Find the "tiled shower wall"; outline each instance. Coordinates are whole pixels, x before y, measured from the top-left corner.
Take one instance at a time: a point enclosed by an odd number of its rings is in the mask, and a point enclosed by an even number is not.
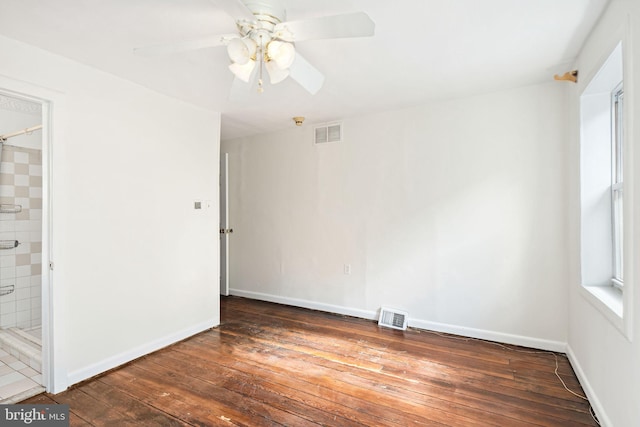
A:
[[[0,328],[16,327],[21,328],[41,326],[42,222],[42,156],[40,150],[15,147],[5,144],[0,159],[0,204],[21,205],[22,209],[19,213],[0,213],[0,241],[17,240],[20,244],[14,249],[0,249]]]

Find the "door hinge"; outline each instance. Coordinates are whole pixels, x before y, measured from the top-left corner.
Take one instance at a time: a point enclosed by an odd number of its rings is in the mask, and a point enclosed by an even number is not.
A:
[[[53,271],[54,269],[54,265],[53,261],[50,261],[49,264],[49,269]]]

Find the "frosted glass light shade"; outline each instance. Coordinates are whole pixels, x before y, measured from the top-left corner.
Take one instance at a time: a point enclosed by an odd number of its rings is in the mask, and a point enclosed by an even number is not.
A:
[[[229,65],[229,69],[233,72],[236,77],[245,82],[249,82],[252,73],[257,63],[253,60],[249,60],[244,64],[234,63]]]
[[[292,64],[295,58],[295,49],[292,43],[284,42],[276,40],[272,40],[267,46],[267,55],[270,61],[275,62],[279,68],[283,70],[289,68]]]
[[[255,42],[251,39],[246,39],[234,38],[228,42],[227,49],[228,54],[231,61],[238,64],[243,65],[252,59],[255,59],[255,57],[257,46]]]

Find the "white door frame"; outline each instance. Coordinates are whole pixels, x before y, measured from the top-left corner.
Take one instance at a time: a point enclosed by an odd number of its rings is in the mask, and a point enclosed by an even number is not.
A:
[[[64,310],[62,306],[64,299],[58,282],[54,287],[53,273],[52,204],[53,176],[52,171],[53,158],[52,147],[55,136],[64,132],[65,97],[62,92],[6,77],[0,75],[0,92],[9,96],[42,104],[42,173],[43,177],[42,236],[42,293],[41,297],[42,313],[42,373],[43,385],[48,392],[55,393],[65,390],[68,386],[65,352],[62,345],[64,329],[62,322]]]
[[[221,153],[220,160],[220,249],[220,294],[224,296],[229,296],[229,237],[229,199],[228,195],[229,191],[228,179],[229,153]]]

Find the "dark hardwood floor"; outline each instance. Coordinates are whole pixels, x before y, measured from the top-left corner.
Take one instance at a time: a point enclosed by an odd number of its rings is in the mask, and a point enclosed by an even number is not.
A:
[[[595,426],[588,402],[568,392],[554,373],[555,368],[570,390],[585,396],[566,357],[529,349],[416,330],[400,331],[378,327],[375,322],[229,296],[221,300],[221,326],[159,351],[56,395],[42,394],[22,403],[70,404],[71,426],[183,426],[187,425],[304,426],[406,426],[415,425],[438,426]]]

